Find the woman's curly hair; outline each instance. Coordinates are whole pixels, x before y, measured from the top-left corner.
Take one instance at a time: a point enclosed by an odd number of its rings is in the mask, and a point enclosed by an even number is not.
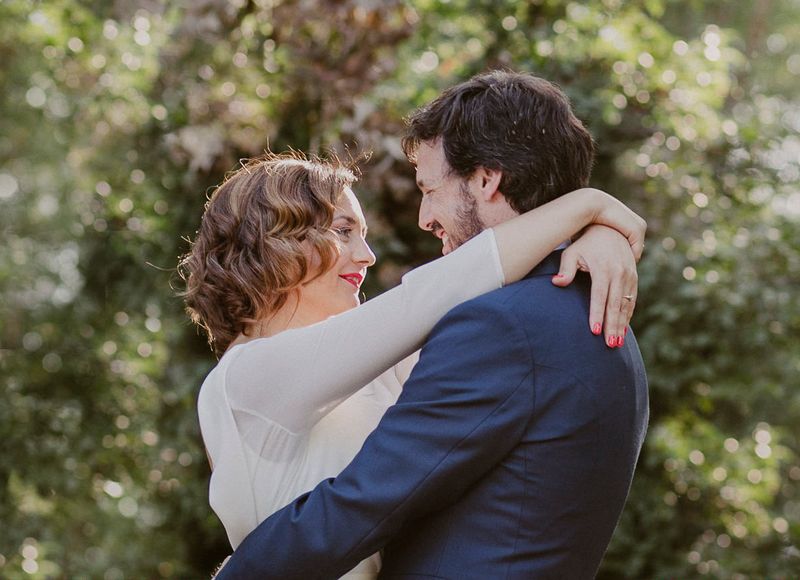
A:
[[[350,187],[356,178],[353,171],[334,157],[329,160],[292,152],[281,154],[268,153],[243,163],[242,167],[228,174],[206,203],[200,227],[188,253],[180,258],[178,273],[186,283],[182,293],[190,319],[205,331],[214,354],[220,357],[235,338],[255,322],[284,305],[290,293],[308,280],[310,268],[318,268],[314,277],[326,272],[338,258],[338,239],[331,229],[334,212],[345,187]]]

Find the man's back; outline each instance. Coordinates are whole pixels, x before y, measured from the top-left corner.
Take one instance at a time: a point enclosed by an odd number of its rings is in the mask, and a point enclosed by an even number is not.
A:
[[[527,340],[530,370],[513,404],[527,407],[519,415],[526,424],[519,439],[506,455],[449,506],[408,522],[385,549],[382,577],[419,575],[440,578],[590,578],[595,575],[625,502],[647,425],[648,401],[645,372],[636,341],[630,332],[622,349],[608,349],[601,339],[585,331],[588,317],[588,278],[580,279],[568,289],[553,288],[549,277],[557,271],[558,261],[554,254],[525,280],[461,305],[457,310],[476,309],[491,313],[493,309],[515,317]],[[484,445],[492,445],[491,418],[480,427],[486,429]],[[498,368],[486,368],[487,385],[493,382],[489,375],[502,370],[503,361],[498,361]],[[482,340],[493,341],[501,338],[487,334]]]

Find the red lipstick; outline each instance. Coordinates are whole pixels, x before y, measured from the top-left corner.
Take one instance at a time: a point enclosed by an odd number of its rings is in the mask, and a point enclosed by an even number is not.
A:
[[[339,275],[340,278],[353,285],[356,289],[360,288],[361,283],[363,282],[364,276],[359,273],[350,273],[346,274]]]

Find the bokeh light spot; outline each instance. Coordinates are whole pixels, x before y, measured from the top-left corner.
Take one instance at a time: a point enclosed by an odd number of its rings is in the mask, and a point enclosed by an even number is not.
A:
[[[651,68],[655,63],[655,59],[650,53],[646,52],[641,52],[638,57],[638,63],[645,68]]]
[[[762,459],[766,459],[770,457],[772,453],[772,451],[769,445],[760,444],[755,447],[755,452],[758,457]]]
[[[673,43],[673,50],[677,55],[682,56],[688,53],[689,46],[684,40],[679,40]]]
[[[107,480],[103,485],[103,491],[108,495],[113,498],[121,498],[124,492],[123,488],[120,483],[112,480]]]
[[[107,197],[111,192],[112,188],[111,188],[110,184],[104,181],[96,182],[95,189],[96,192],[103,197]]]
[[[18,183],[16,179],[13,175],[6,173],[0,173],[0,200],[4,200],[9,199],[17,193],[18,189]]]
[[[40,108],[44,106],[46,102],[47,98],[44,90],[39,87],[35,86],[29,89],[26,93],[26,100],[28,104],[32,107],[36,108]]]
[[[695,449],[696,450],[691,451],[689,455],[689,461],[695,465],[702,465],[705,461],[705,457],[703,453],[699,450]]]
[[[70,50],[76,53],[78,53],[82,51],[84,47],[84,43],[80,38],[76,37],[72,37],[67,41],[67,45]]]
[[[736,452],[739,448],[739,443],[736,439],[732,438],[726,438],[723,444],[725,450],[731,453]]]
[[[778,517],[773,520],[772,525],[773,529],[777,532],[783,534],[787,533],[789,529],[789,523],[784,517]]]
[[[43,357],[42,361],[42,365],[45,371],[49,373],[55,373],[59,371],[62,366],[62,359],[58,354],[54,352],[50,352]]]

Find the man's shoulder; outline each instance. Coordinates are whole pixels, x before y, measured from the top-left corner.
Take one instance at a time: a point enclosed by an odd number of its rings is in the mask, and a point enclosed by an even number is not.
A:
[[[520,318],[518,305],[521,299],[516,297],[517,293],[528,294],[525,290],[538,285],[530,281],[521,281],[511,285],[491,291],[457,305],[445,314],[434,327],[428,341],[434,336],[457,336],[471,336],[482,341],[490,337],[495,337],[499,340],[524,341],[525,333],[522,327],[526,325],[524,318]]]
[[[552,274],[538,274],[534,272],[521,280],[478,296],[453,308],[449,313],[461,313],[472,310],[489,314],[508,310],[517,311],[523,306],[529,307],[536,306],[549,311],[554,306],[571,307],[570,303],[581,303],[588,298],[590,290],[590,280],[588,275],[579,272],[575,280],[571,285],[564,288],[555,286],[551,280]]]

